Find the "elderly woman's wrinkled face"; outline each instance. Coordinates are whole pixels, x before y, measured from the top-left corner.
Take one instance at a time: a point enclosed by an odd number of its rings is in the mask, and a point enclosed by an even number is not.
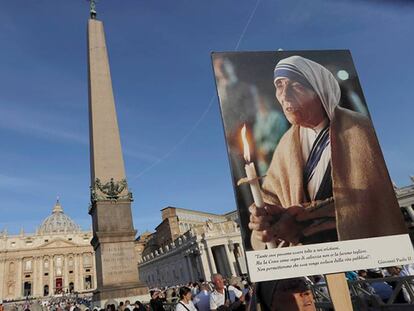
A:
[[[276,97],[281,105],[284,113],[286,117],[291,124],[312,128],[321,123],[327,116],[318,95],[312,90],[295,81],[288,78],[280,78],[275,81]]]

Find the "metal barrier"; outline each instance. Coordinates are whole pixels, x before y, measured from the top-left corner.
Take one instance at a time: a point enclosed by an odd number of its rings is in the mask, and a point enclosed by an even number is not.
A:
[[[349,287],[354,308],[354,311],[363,311],[367,310],[372,311],[393,311],[414,310],[414,276],[408,276],[404,277],[390,277],[371,279],[352,281],[348,281]],[[315,299],[315,303],[318,310],[333,310],[331,299],[330,299],[326,284],[316,284],[311,287]],[[376,294],[369,290],[371,284],[380,282],[394,283],[391,296],[385,301],[384,301]],[[405,295],[403,296],[410,301],[406,303],[396,303],[395,301],[402,290]]]

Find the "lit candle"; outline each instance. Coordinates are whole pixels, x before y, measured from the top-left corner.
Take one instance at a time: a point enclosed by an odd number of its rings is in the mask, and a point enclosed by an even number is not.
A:
[[[255,206],[258,208],[264,208],[265,206],[261,192],[261,190],[256,171],[255,166],[253,162],[251,162],[250,155],[250,149],[248,141],[246,135],[246,126],[244,125],[241,131],[244,153],[244,158],[246,162],[245,166],[245,170],[247,178],[247,182],[249,183],[253,198]],[[276,243],[272,241],[272,242],[265,243],[268,249],[277,247]]]

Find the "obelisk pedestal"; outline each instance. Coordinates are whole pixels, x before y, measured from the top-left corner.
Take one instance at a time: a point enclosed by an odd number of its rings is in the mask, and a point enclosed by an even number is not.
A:
[[[134,247],[135,236],[136,232],[133,225],[131,209],[132,195],[128,188],[125,172],[116,113],[103,25],[101,21],[91,18],[88,22],[88,59],[89,81],[90,153],[91,177],[91,204],[89,213],[92,217],[93,229],[93,238],[91,242],[95,250],[97,282],[97,288],[93,295],[94,305],[102,306],[110,299],[121,301],[149,300],[148,289],[144,284],[139,281],[138,266],[138,259]]]

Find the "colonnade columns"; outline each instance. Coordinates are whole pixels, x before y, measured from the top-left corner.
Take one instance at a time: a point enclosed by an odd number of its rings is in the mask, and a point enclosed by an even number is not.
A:
[[[213,255],[212,250],[210,246],[206,245],[207,252],[210,265],[211,269],[210,270],[212,274],[218,273],[217,272],[217,270]]]
[[[211,276],[212,274],[212,270],[211,272],[209,261],[207,257],[208,256],[207,251],[207,247],[204,247],[204,245],[200,245],[200,250],[201,254],[200,255],[201,263],[202,267],[206,267],[204,269],[206,275],[204,275],[204,277],[206,281],[210,281]]]
[[[5,259],[0,259],[0,297],[6,297],[6,290],[5,286],[6,282],[6,261]]]
[[[239,248],[240,248],[240,253],[241,257],[245,257],[244,253],[245,255],[243,243],[237,243]]]
[[[93,272],[92,276],[93,284],[91,284],[91,288],[97,288],[97,279],[96,266],[96,262],[95,262],[93,254],[92,255],[92,272]]]
[[[49,284],[47,283],[49,282],[45,282],[45,278],[44,275],[47,271],[46,272],[44,264],[45,258],[46,257],[41,256],[40,259],[40,293],[42,297],[44,294],[44,286]]]
[[[195,260],[197,269],[197,274],[199,277],[200,278],[204,278],[202,279],[206,280],[206,276],[205,276],[203,271],[201,261],[200,263],[201,257],[199,256],[195,256]]]
[[[189,277],[190,277],[189,281],[193,282],[195,281],[194,278],[190,257],[190,255],[185,255],[185,257],[187,264],[189,273]]]
[[[240,254],[241,256],[239,257],[240,259],[239,263],[242,271],[242,273],[247,273],[247,260],[245,254],[243,243],[241,243],[239,244],[240,250]]]
[[[83,257],[83,253],[81,254],[79,254],[80,264],[80,272],[79,270],[80,276],[80,290],[84,290],[85,289],[84,274],[84,266]],[[93,259],[92,258],[93,262],[95,261],[94,257]]]
[[[38,283],[36,280],[37,280],[38,269],[37,265],[38,265],[37,261],[37,257],[32,257],[30,260],[32,261],[31,272],[32,277],[29,281],[31,284],[31,296],[33,296],[37,295],[37,291]]]
[[[49,259],[49,292],[49,296],[54,295],[55,291],[54,286],[55,288],[54,279],[54,258],[52,255]]]
[[[79,291],[80,289],[79,274],[80,276],[79,259],[79,254],[74,254],[74,265],[75,281],[74,288],[75,286],[75,291]]]
[[[405,208],[407,212],[408,213],[410,218],[413,223],[414,221],[414,211],[412,207],[413,206],[406,206]]]
[[[64,289],[65,293],[69,286],[69,282],[68,265],[68,256],[63,256],[63,275],[63,291]]]
[[[242,252],[240,246],[238,246],[238,251],[237,255],[233,250],[233,254],[235,258],[236,264],[239,270],[240,274],[248,273],[247,272],[245,268],[246,264],[245,265],[245,260],[243,256],[243,253],[239,253]]]
[[[34,257],[33,262],[33,277],[32,292],[32,296],[41,296],[41,288],[40,290],[41,284],[41,275],[40,271],[41,267],[40,268],[41,263],[40,261],[40,257]]]
[[[43,291],[44,283],[43,285],[44,271],[44,266],[43,257],[39,257],[39,263],[40,267],[39,268],[40,274],[39,278],[40,284],[39,283],[40,291],[40,296],[43,296]]]
[[[15,290],[17,294],[16,296],[19,297],[23,297],[23,286],[22,282],[23,268],[23,259],[21,258],[19,258],[17,268],[17,279],[16,286]]]
[[[227,257],[230,268],[230,269],[232,276],[237,276],[237,274],[234,267],[234,263],[236,262],[236,259],[234,255],[234,251],[230,252],[229,247],[229,245],[223,245],[225,249],[226,253],[226,257]]]

